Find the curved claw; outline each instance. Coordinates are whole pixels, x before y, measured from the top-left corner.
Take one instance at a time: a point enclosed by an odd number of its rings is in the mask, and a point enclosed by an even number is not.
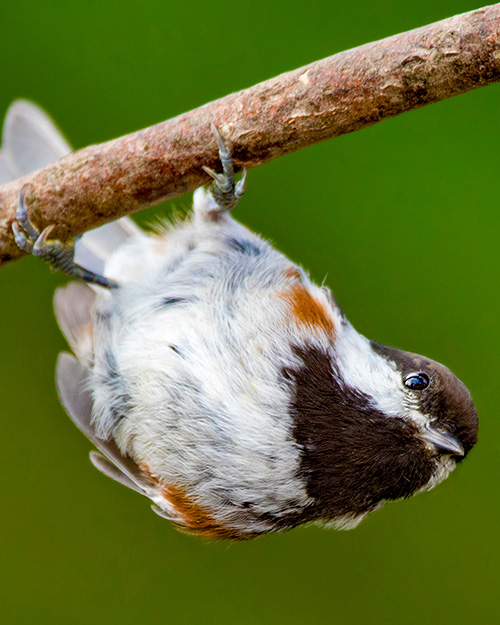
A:
[[[223,181],[223,176],[217,173],[209,167],[205,165],[202,165],[202,169],[216,182],[219,184]]]
[[[34,243],[32,251],[33,255],[38,256],[43,256],[46,250],[46,243],[48,238],[54,227],[54,224],[50,224],[52,225],[47,226],[38,237]]]
[[[27,218],[27,209],[25,201],[25,196],[27,185],[23,185],[20,190],[18,196],[17,208],[16,213],[16,218],[21,221]]]
[[[235,197],[239,200],[244,195],[246,188],[247,169],[245,168],[244,167],[242,174],[242,178],[236,183],[235,188],[235,193],[234,191]]]
[[[230,150],[228,148],[225,144],[217,128],[214,123],[211,123],[210,126],[218,144],[218,148],[220,157],[222,161],[226,160],[230,160],[231,158]]]

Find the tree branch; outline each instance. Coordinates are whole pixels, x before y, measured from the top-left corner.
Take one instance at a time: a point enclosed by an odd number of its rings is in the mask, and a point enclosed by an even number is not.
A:
[[[320,141],[358,130],[382,120],[500,80],[500,3],[350,50],[284,74],[154,126],[100,145],[89,146],[21,179],[0,187],[0,264],[23,256],[14,241],[11,230],[18,193],[23,184],[30,183],[27,199],[35,222],[41,227],[55,223],[54,236],[64,238],[76,235],[124,215],[130,214],[193,189],[209,181],[201,165],[218,168],[217,148],[209,124],[215,123],[230,147],[237,167],[252,167]]]

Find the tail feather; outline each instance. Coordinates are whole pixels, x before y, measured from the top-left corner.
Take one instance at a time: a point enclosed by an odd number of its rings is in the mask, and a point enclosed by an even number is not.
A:
[[[51,119],[43,110],[27,100],[17,100],[10,107],[7,112],[3,129],[3,149],[5,158],[13,178],[21,177],[49,164],[70,153],[72,149]]]
[[[12,174],[9,168],[4,156],[3,151],[0,150],[0,184],[5,184],[11,181],[13,178]]]

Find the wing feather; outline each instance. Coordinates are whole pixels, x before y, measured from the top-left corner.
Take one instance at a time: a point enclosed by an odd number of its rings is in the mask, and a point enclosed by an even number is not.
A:
[[[148,480],[137,464],[128,456],[122,455],[113,439],[103,440],[96,436],[91,418],[92,414],[92,399],[91,394],[87,387],[88,379],[88,370],[71,354],[64,352],[59,355],[56,374],[58,391],[60,400],[68,415],[75,424],[110,462],[131,481],[135,484],[137,488],[145,494],[150,488]]]
[[[93,356],[93,319],[96,295],[93,289],[83,283],[71,282],[65,286],[56,289],[53,302],[55,314],[59,325],[69,344],[77,357],[87,363],[91,363]]]
[[[101,473],[119,483],[143,495],[148,495],[143,488],[142,488],[132,480],[112,462],[100,453],[92,451],[89,455],[92,463]]]

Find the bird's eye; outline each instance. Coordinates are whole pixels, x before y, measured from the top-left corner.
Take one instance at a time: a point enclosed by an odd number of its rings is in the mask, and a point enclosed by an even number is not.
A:
[[[430,382],[430,377],[424,372],[413,372],[405,376],[403,382],[406,387],[411,390],[424,390],[429,386]]]

